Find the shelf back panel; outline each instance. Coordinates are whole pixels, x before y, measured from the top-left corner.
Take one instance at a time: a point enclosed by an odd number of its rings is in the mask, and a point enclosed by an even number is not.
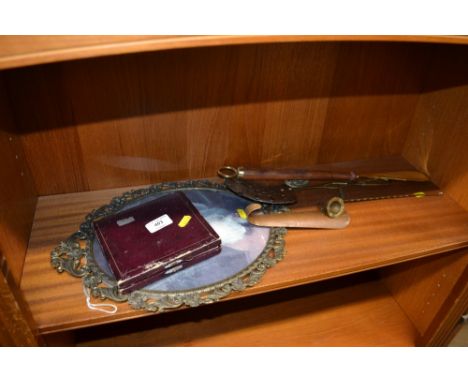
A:
[[[417,101],[421,84],[420,70],[421,44],[382,43],[289,43],[201,48],[136,54],[52,64],[11,70],[6,73],[10,96],[25,152],[39,195],[86,191],[153,183],[177,179],[211,177],[221,165],[280,166],[302,166],[339,161],[378,158],[401,154]]]

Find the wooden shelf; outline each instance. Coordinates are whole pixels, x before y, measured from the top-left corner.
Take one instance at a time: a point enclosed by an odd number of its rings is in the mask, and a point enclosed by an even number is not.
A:
[[[361,276],[334,280],[273,293],[259,299],[254,298],[231,301],[191,310],[181,311],[142,320],[83,330],[76,333],[76,341],[79,346],[286,346],[414,346],[417,335],[416,330],[390,294],[380,281],[365,280]]]
[[[301,36],[247,36],[243,35],[229,36],[168,36],[0,36],[0,69],[4,69],[62,61],[112,55],[151,51],[197,47],[260,43],[302,42],[325,41],[346,41],[409,42],[458,44],[468,44],[468,38],[464,36],[321,36],[317,35]]]
[[[343,230],[289,230],[286,239],[286,255],[283,261],[267,272],[259,284],[241,293],[235,293],[230,298],[249,296],[363,271],[467,247],[468,243],[468,213],[457,205],[450,197],[445,195],[422,198],[408,198],[384,200],[362,203],[348,203],[347,210],[351,217],[351,225]],[[57,274],[50,265],[50,250],[77,229],[87,212],[106,203],[129,188],[114,189],[39,197],[21,282],[21,288],[40,331],[45,333],[88,326],[146,315],[147,313],[133,310],[126,303],[118,304],[118,313],[111,315],[89,310],[86,305],[81,280],[66,274]]]

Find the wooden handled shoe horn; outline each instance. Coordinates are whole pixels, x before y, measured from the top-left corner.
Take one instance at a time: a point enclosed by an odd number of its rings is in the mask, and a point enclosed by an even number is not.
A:
[[[264,213],[262,210],[262,205],[257,203],[252,203],[245,208],[249,223],[259,226],[274,227],[308,228],[331,229],[341,229],[347,227],[350,222],[350,218],[344,209],[344,203],[342,199],[338,197],[333,197],[327,201],[324,205],[314,209],[299,209],[281,213]]]

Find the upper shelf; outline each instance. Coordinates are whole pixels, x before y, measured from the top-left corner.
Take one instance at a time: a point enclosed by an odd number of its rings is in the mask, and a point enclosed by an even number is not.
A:
[[[141,52],[184,48],[242,44],[292,42],[337,41],[365,41],[388,42],[412,42],[458,44],[468,44],[468,37],[464,36],[339,36],[322,36],[318,35],[298,36],[294,35],[282,36],[248,36],[244,35],[226,36],[172,36],[168,35],[160,36],[78,36],[0,36],[0,69],[6,69],[62,61],[112,55]]]

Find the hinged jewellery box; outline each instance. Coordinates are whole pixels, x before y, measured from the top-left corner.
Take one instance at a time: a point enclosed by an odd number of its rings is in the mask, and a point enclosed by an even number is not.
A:
[[[98,220],[93,223],[96,236],[104,254],[117,280],[118,289],[122,293],[128,293],[215,255],[221,251],[221,239],[183,192],[177,191],[147,203],[117,213]]]

